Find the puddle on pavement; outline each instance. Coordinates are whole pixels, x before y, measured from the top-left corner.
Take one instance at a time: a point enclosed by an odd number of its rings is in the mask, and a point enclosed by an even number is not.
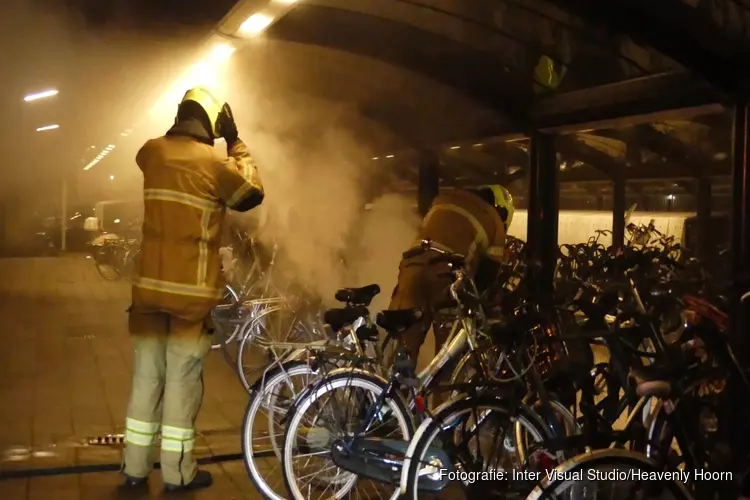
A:
[[[58,456],[58,452],[55,450],[56,446],[51,444],[47,449],[36,449],[36,450],[26,447],[12,447],[4,450],[0,459],[0,462],[20,462],[27,461],[33,458],[53,458]]]

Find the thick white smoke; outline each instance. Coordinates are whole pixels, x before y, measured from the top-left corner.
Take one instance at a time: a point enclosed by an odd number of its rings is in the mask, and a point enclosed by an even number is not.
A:
[[[361,143],[354,130],[341,125],[343,116],[348,111],[311,99],[304,99],[304,112],[300,112],[300,102],[262,100],[256,95],[254,101],[233,103],[241,136],[245,138],[258,165],[267,196],[261,207],[246,214],[237,215],[235,219],[250,230],[268,249],[277,244],[279,251],[273,273],[282,273],[331,306],[335,289],[378,282],[383,291],[376,306],[385,306],[396,279],[400,254],[413,239],[418,222],[412,200],[391,194],[373,200],[367,199],[379,177],[374,176],[376,166],[367,144]]]

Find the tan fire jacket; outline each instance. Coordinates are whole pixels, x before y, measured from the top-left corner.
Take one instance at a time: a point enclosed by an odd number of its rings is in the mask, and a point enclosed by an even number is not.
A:
[[[504,223],[495,209],[476,195],[465,191],[456,191],[437,196],[430,210],[423,220],[419,233],[419,239],[429,239],[438,243],[453,252],[463,254],[466,258],[470,269],[475,270],[480,256],[484,256],[498,262],[502,260],[506,237]]]
[[[185,136],[169,135],[147,141],[137,154],[136,161],[144,176],[144,217],[141,253],[132,290],[132,309],[141,312],[161,311],[188,320],[200,320],[206,317],[212,307],[218,303],[224,294],[219,251],[226,208],[242,211],[246,211],[260,204],[264,196],[264,191],[255,165],[245,145],[239,140],[228,152],[228,157],[221,154],[213,147]]]

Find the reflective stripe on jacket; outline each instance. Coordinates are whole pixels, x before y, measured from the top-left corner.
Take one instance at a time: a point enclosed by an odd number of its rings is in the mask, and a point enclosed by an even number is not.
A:
[[[470,269],[475,269],[480,256],[485,256],[496,261],[501,261],[505,243],[505,226],[494,207],[472,193],[464,191],[456,191],[436,196],[431,208],[425,217],[419,232],[419,239],[430,239],[455,252],[466,256]]]
[[[133,310],[142,311],[160,311],[188,320],[201,320],[220,300],[224,294],[219,249],[226,208],[245,212],[262,202],[264,193],[255,165],[245,145],[239,140],[228,152],[228,157],[222,155],[213,147],[185,136],[171,135],[150,140],[138,152],[136,160],[144,176],[144,217],[140,259],[133,282],[132,297]]]

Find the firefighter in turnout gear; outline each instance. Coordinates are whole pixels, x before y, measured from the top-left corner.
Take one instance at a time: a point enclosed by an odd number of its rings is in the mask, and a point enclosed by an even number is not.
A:
[[[212,481],[209,471],[198,470],[194,454],[196,417],[203,399],[202,366],[212,342],[205,325],[211,309],[221,301],[224,291],[219,248],[226,210],[247,211],[259,205],[265,196],[255,164],[244,143],[240,140],[230,107],[218,101],[204,88],[188,90],[179,106],[174,126],[164,136],[147,141],[137,154],[136,161],[143,174],[144,215],[140,258],[132,288],[132,304],[129,310],[129,329],[134,346],[134,372],[131,395],[127,411],[123,472],[126,478],[123,488],[144,486],[154,464],[157,439],[161,436],[161,467],[166,490],[194,489],[210,486]],[[228,156],[214,148],[214,140],[220,137],[226,139]]]
[[[427,239],[437,248],[465,256],[470,276],[474,276],[480,259],[485,257],[499,264],[502,260],[506,235],[514,214],[513,200],[509,192],[500,185],[491,185],[472,190],[462,190],[437,196],[423,221],[414,247],[420,245],[422,240]],[[413,257],[402,259],[399,269],[398,283],[394,290],[389,310],[416,308],[423,310],[421,320],[399,335],[400,344],[408,350],[411,360],[416,363],[419,351],[438,310],[450,308],[451,304],[448,288],[454,280],[447,263],[429,263],[437,254],[429,251]],[[443,328],[433,327],[436,354],[444,343],[448,332]]]

